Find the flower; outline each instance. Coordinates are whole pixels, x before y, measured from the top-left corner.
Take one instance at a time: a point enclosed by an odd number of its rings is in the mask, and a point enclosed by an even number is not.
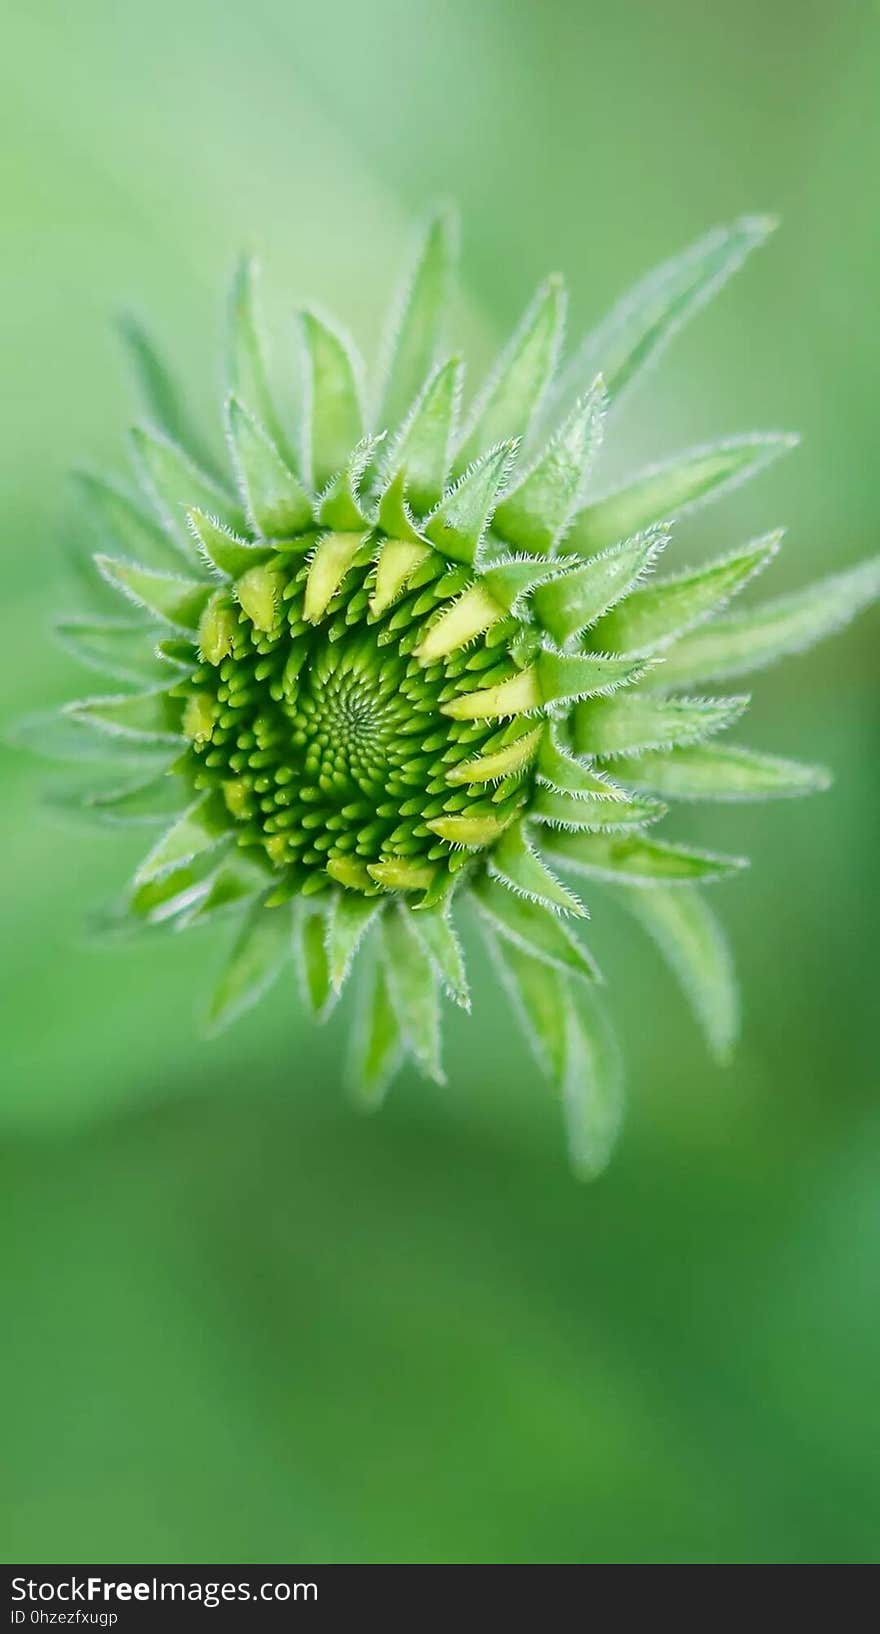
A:
[[[298,425],[287,424],[274,399],[258,324],[254,267],[240,267],[233,288],[226,425],[232,474],[216,466],[190,435],[171,381],[138,328],[127,330],[146,387],[152,425],[134,433],[134,457],[148,509],[119,487],[89,477],[85,490],[110,548],[94,557],[101,578],[124,603],[126,616],[66,618],[59,633],[76,654],[126,686],[66,706],[75,734],[95,733],[139,773],[82,795],[79,804],[104,821],[154,821],[159,830],[118,911],[124,921],[182,929],[234,916],[234,945],[208,1009],[212,1029],[233,1020],[295,957],[301,993],[317,1017],[328,1014],[362,947],[365,985],[354,1051],[361,1096],[375,1104],[404,1053],[440,1078],[440,994],[468,1007],[467,977],[454,919],[470,902],[541,1066],[561,1092],[575,1169],[588,1176],[603,1167],[621,1120],[620,1062],[598,995],[599,971],[579,931],[586,912],[574,881],[614,887],[668,956],[718,1056],[728,1053],[737,1025],[736,993],[724,939],[700,888],[739,871],[744,862],[656,837],[669,800],[768,798],[824,788],[826,773],[718,740],[746,709],[746,695],[705,696],[705,683],[755,670],[841,626],[880,589],[877,560],[745,611],[726,612],[727,603],[773,560],[782,535],[772,532],[694,570],[656,577],[674,518],[762,469],[796,439],[755,434],[695,449],[596,496],[591,475],[608,418],[634,377],[767,235],[771,223],[750,217],[711,234],[637,286],[557,374],[565,304],[561,280],[548,279],[462,421],[462,362],[442,349],[455,235],[448,213],[431,219],[396,314],[382,389],[367,414],[354,349],[334,326],[310,310],[300,315],[305,408]]]

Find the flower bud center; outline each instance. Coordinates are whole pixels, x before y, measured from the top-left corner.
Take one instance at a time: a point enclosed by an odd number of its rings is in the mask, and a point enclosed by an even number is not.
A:
[[[366,794],[377,795],[389,776],[394,758],[394,743],[401,716],[399,694],[382,695],[374,677],[365,673],[362,666],[358,671],[337,672],[325,677],[319,671],[309,676],[292,713],[294,740],[303,749],[305,778],[342,794],[349,788],[358,788]]]
[[[220,792],[241,846],[258,848],[300,887],[307,874],[371,891],[390,869],[402,889],[409,869],[422,890],[433,876],[456,871],[466,859],[463,849],[488,845],[518,810],[525,793],[516,774],[505,779],[503,766],[486,781],[461,777],[458,771],[523,728],[496,718],[453,718],[446,707],[457,697],[468,699],[484,685],[509,686],[518,673],[505,649],[485,646],[480,638],[433,659],[414,650],[449,604],[443,559],[429,561],[428,583],[438,589],[400,595],[377,616],[369,610],[375,579],[371,553],[349,567],[325,606],[327,586],[301,551],[249,570],[222,604],[213,605],[202,636],[203,662],[181,689],[186,697],[185,731],[191,742],[195,785]],[[223,640],[212,639],[220,618]]]

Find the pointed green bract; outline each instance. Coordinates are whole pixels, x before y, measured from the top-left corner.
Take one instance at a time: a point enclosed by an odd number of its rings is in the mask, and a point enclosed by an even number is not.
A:
[[[615,774],[632,786],[658,792],[667,798],[685,800],[748,801],[800,796],[823,791],[830,786],[830,774],[822,767],[808,765],[734,745],[704,743],[660,753],[643,753],[631,759],[623,757],[614,761]]]
[[[143,510],[124,489],[89,472],[79,471],[74,473],[75,484],[102,536],[103,542],[127,558],[149,566],[163,568],[180,567],[181,557],[192,560],[190,547],[170,538],[167,532]]]
[[[188,633],[179,635],[162,633],[156,643],[156,656],[161,662],[162,671],[166,674],[169,666],[178,673],[177,680],[181,681],[182,677],[191,678],[196,666],[197,656],[197,644]]]
[[[137,870],[135,878],[138,883],[161,876],[174,868],[190,862],[229,838],[229,831],[222,805],[213,795],[203,794],[173,824],[153,848]]]
[[[538,822],[557,828],[572,830],[616,830],[641,826],[659,820],[667,809],[661,803],[648,799],[625,799],[605,792],[595,795],[576,795],[541,787],[536,790],[530,811]]]
[[[76,604],[85,613],[98,618],[112,618],[119,615],[120,608],[112,590],[102,578],[95,565],[93,557],[85,542],[84,530],[78,534],[73,533],[64,540],[62,548],[65,568],[69,574],[70,588],[76,599]],[[182,565],[178,555],[173,565],[178,568]],[[170,565],[167,556],[163,558],[164,566]]]
[[[244,521],[242,512],[226,490],[192,461],[183,449],[163,436],[138,428],[132,432],[135,455],[144,486],[161,521],[185,551],[194,557],[195,549],[186,521],[186,511],[194,506],[219,517],[230,527],[240,528]]]
[[[488,945],[510,997],[516,1019],[525,1035],[542,1072],[557,1085],[561,1085],[565,1063],[565,1045],[564,1028],[561,1024],[561,1001],[566,995],[556,968],[526,952],[509,938],[494,933],[488,920],[483,925]]]
[[[566,971],[588,981],[599,980],[598,969],[591,956],[562,920],[549,914],[539,902],[514,893],[500,880],[484,877],[478,879],[472,889],[478,906],[487,916],[497,932],[512,941],[525,952],[560,970]]]
[[[623,1070],[617,1043],[594,989],[561,976],[558,970],[528,953],[508,938],[488,934],[489,945],[511,1000],[516,1018],[525,1033],[540,1068],[559,1094],[563,1109],[570,1160],[576,1177],[585,1180],[594,1179],[606,1166],[619,1133],[623,1109]]]
[[[376,962],[368,976],[360,1020],[355,1034],[352,1064],[355,1100],[366,1110],[372,1110],[379,1105],[403,1053],[403,1037],[391,998],[386,972],[381,962]]]
[[[440,1083],[444,1080],[440,1060],[440,1022],[438,996],[431,962],[423,950],[407,911],[400,905],[383,914],[381,922],[383,962],[391,1000],[397,1020],[412,1053],[428,1075]]]
[[[73,618],[59,620],[55,626],[55,632],[64,647],[83,663],[119,680],[140,684],[155,682],[161,673],[161,665],[156,656],[154,634],[145,628],[144,624],[123,620]]]
[[[428,223],[410,276],[392,314],[391,334],[385,348],[388,355],[385,385],[377,416],[379,425],[392,428],[399,426],[410,409],[437,358],[441,344],[457,249],[457,222],[453,211],[446,209],[436,212]]]
[[[260,327],[258,305],[258,268],[253,258],[242,257],[235,270],[230,291],[226,381],[227,391],[248,407],[259,423],[263,425],[287,465],[297,473],[300,463],[282,427],[269,384]]]
[[[187,513],[191,529],[207,564],[226,577],[235,579],[248,571],[251,567],[267,560],[272,552],[238,536],[217,520],[194,508]]]
[[[193,462],[209,472],[214,472],[214,461],[204,448],[200,437],[191,424],[177,385],[145,329],[131,314],[123,314],[118,323],[118,329],[129,356],[144,407],[153,426],[172,442],[184,450]]]
[[[301,901],[294,923],[294,950],[299,968],[301,990],[311,1012],[318,1020],[324,1020],[332,1007],[336,997],[331,976],[327,934],[328,913],[326,905]]]
[[[587,989],[568,994],[563,1013],[565,1064],[561,1088],[569,1158],[575,1176],[584,1181],[594,1180],[606,1168],[619,1135],[623,1114],[623,1069],[617,1042],[606,1014],[594,994]]]
[[[770,217],[744,217],[729,226],[716,228],[681,254],[669,260],[648,275],[615,305],[605,320],[587,337],[562,375],[552,401],[552,409],[559,414],[585,384],[601,372],[612,404],[616,404],[644,369],[654,362],[675,334],[718,291],[754,249],[764,243],[776,224]]]
[[[645,671],[646,665],[638,660],[623,659],[602,654],[566,655],[544,649],[539,656],[536,666],[541,697],[545,703],[569,701],[573,702],[589,696],[613,691],[638,679]]]
[[[460,473],[479,456],[488,444],[524,437],[540,406],[555,369],[565,318],[565,291],[561,278],[553,277],[541,286],[508,347],[503,353],[472,410],[462,443],[455,456],[454,471]]]
[[[739,1029],[739,999],[732,959],[725,936],[712,910],[696,888],[688,886],[674,890],[658,887],[650,891],[621,891],[620,898],[655,941],[691,1005],[714,1056],[721,1062],[729,1060]]]
[[[746,548],[691,572],[640,587],[601,620],[591,633],[591,641],[602,650],[648,653],[664,648],[678,636],[702,622],[727,602],[773,559],[782,536],[778,531],[758,540]]]
[[[725,856],[647,838],[640,834],[626,835],[581,832],[549,831],[543,846],[557,863],[596,878],[654,887],[658,883],[687,883],[715,881],[739,871],[746,866],[745,859]]]
[[[174,575],[168,575],[140,568],[135,565],[98,555],[95,559],[104,578],[117,587],[130,599],[163,621],[184,630],[196,631],[202,613],[212,593],[211,584]]]
[[[341,990],[360,942],[379,909],[379,901],[348,891],[341,891],[336,897],[328,919],[327,934],[327,955],[331,984],[337,993]]]
[[[553,561],[542,561],[527,557],[514,556],[498,559],[486,565],[481,572],[481,580],[494,599],[512,613],[518,614],[535,588],[560,573],[560,563]]]
[[[599,381],[587,396],[578,402],[569,418],[555,435],[535,465],[500,504],[493,519],[493,531],[515,548],[548,555],[566,531],[570,517],[599,447],[607,400],[602,385]]]
[[[491,874],[517,893],[554,911],[570,913],[577,917],[586,917],[586,910],[578,898],[554,876],[529,842],[522,823],[510,826],[492,851],[489,867]]]
[[[176,743],[180,741],[181,705],[164,691],[153,690],[142,694],[91,698],[66,705],[64,711],[74,718],[112,735],[151,742]]]
[[[424,534],[442,553],[451,559],[468,565],[474,562],[484,534],[494,511],[499,491],[503,485],[512,460],[513,444],[502,443],[480,458],[462,477],[424,524]]]
[[[406,499],[406,474],[402,468],[384,490],[380,496],[376,519],[379,530],[391,538],[416,543],[422,542],[422,537],[413,512]]]
[[[626,795],[604,773],[572,754],[553,726],[543,732],[538,761],[539,780],[555,790],[579,796],[598,796],[605,795],[611,798],[624,799]]]
[[[68,703],[59,710],[41,711],[21,718],[5,731],[4,738],[12,747],[26,751],[48,761],[69,764],[114,762],[119,760],[152,765],[168,759],[168,749],[142,738],[122,738],[89,729],[98,724],[86,715],[77,714],[82,704],[72,707]]]
[[[345,467],[351,451],[363,436],[363,419],[356,365],[350,343],[314,313],[305,311],[301,319],[307,362],[309,414],[309,446],[313,487],[319,492]]]
[[[285,462],[269,435],[235,396],[229,398],[227,410],[229,437],[240,490],[254,531],[261,537],[287,537],[302,533],[312,525],[313,515],[311,501],[298,478]]]
[[[172,870],[165,876],[147,881],[134,887],[129,894],[124,910],[111,913],[109,923],[105,922],[105,928],[118,934],[126,929],[126,923],[134,919],[139,925],[160,926],[182,924],[210,889],[209,880],[205,877],[204,858],[195,863]]]
[[[568,547],[585,555],[600,551],[654,523],[667,522],[725,493],[763,469],[777,457],[797,445],[798,438],[786,434],[772,433],[742,436],[689,451],[639,473],[634,479],[579,511],[569,532]]]
[[[269,909],[261,901],[252,909],[235,941],[230,956],[210,1001],[207,1014],[207,1028],[212,1035],[217,1033],[258,1001],[278,977],[290,954],[290,915],[283,909]]]
[[[559,643],[564,643],[585,630],[630,592],[667,544],[669,535],[658,529],[651,529],[582,564],[571,566],[569,570],[537,588],[532,598],[535,615],[546,631]]]
[[[438,504],[443,495],[449,470],[451,445],[458,417],[463,369],[462,360],[455,358],[439,366],[429,377],[408,418],[388,453],[386,469],[389,473],[402,473],[407,500],[418,514],[424,515]]]
[[[165,766],[159,775],[122,786],[71,797],[68,803],[108,825],[153,824],[169,819],[179,811],[179,793]]]
[[[413,911],[412,926],[448,995],[463,1008],[470,1009],[469,989],[461,946],[451,921],[448,905],[443,903],[433,907]]]
[[[664,698],[624,693],[611,698],[590,700],[578,706],[574,714],[574,746],[579,753],[596,756],[613,755],[695,743],[725,728],[742,714],[749,701],[746,697],[719,699]],[[616,776],[621,775],[616,763],[613,769]]]
[[[754,672],[783,657],[803,652],[820,640],[844,628],[860,611],[880,596],[880,556],[806,587],[742,612],[726,616],[686,636],[667,657],[658,678],[662,685],[677,685]]]
[[[213,921],[247,905],[256,906],[255,898],[263,893],[261,887],[263,883],[255,873],[237,863],[226,860],[216,867],[205,883],[205,888],[191,907],[177,917],[177,930],[187,929]],[[289,922],[285,932],[285,944],[289,935]],[[287,946],[282,955],[286,956]]]
[[[361,491],[361,485],[381,438],[367,436],[361,439],[351,453],[344,467],[322,495],[316,511],[319,524],[338,531],[358,531],[367,525],[368,510]]]

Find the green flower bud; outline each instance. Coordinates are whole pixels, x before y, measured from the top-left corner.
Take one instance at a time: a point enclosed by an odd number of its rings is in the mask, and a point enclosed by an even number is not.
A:
[[[679,690],[746,673],[840,628],[880,590],[880,563],[870,561],[799,593],[730,613],[726,603],[773,559],[781,536],[773,533],[690,573],[653,577],[674,517],[725,492],[793,445],[790,437],[756,434],[688,452],[597,497],[592,475],[609,410],[672,335],[767,235],[770,223],[750,218],[713,233],[639,285],[557,373],[565,297],[558,278],[544,285],[461,422],[462,363],[441,345],[455,234],[447,215],[431,220],[401,300],[374,418],[364,417],[360,367],[347,340],[311,312],[301,316],[305,419],[289,426],[274,403],[257,321],[253,268],[243,264],[233,284],[226,425],[232,475],[207,467],[163,369],[135,333],[155,427],[134,434],[135,461],[148,509],[92,478],[85,492],[112,552],[98,555],[96,589],[123,599],[128,617],[66,619],[59,631],[68,648],[115,679],[115,690],[66,707],[64,752],[97,732],[125,762],[144,761],[137,778],[93,791],[79,803],[101,821],[155,823],[159,831],[119,910],[126,921],[183,928],[223,916],[237,919],[232,952],[208,1011],[215,1030],[255,1001],[293,954],[303,1001],[323,1018],[357,961],[366,981],[355,1047],[358,1094],[373,1105],[404,1054],[440,1077],[440,995],[468,1007],[467,978],[452,915],[470,901],[539,1063],[562,1093],[574,1166],[585,1176],[603,1167],[621,1121],[618,1052],[596,997],[598,970],[576,927],[586,911],[568,876],[616,890],[667,954],[717,1056],[731,1049],[738,1012],[728,953],[700,887],[738,871],[743,862],[654,837],[668,799],[758,799],[822,788],[825,773],[717,741],[749,700],[692,696]]]

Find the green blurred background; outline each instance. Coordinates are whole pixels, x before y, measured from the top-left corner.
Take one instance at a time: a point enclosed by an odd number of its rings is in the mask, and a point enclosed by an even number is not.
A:
[[[446,1089],[403,1076],[378,1119],[354,1116],[339,1085],[344,1020],[325,1035],[308,1025],[290,985],[213,1046],[197,1042],[191,1014],[223,950],[212,934],[101,952],[80,935],[87,908],[120,883],[137,850],[126,840],[61,829],[40,809],[40,765],[2,751],[4,1341],[0,1370],[3,1557],[29,1563],[108,1561],[860,1561],[880,1559],[879,1315],[880,1119],[876,1062],[878,709],[875,614],[843,639],[760,680],[750,741],[835,765],[834,791],[809,803],[723,809],[688,832],[754,855],[750,876],[718,892],[736,943],[746,1004],[745,1040],[731,1070],[712,1068],[655,951],[603,906],[592,926],[630,1061],[630,1109],[623,1143],[606,1178],[584,1190],[568,1178],[557,1116],[491,984],[477,973],[475,1017],[451,1022]],[[439,194],[460,199],[466,233],[460,331],[482,364],[548,268],[569,273],[576,331],[628,282],[712,224],[746,210],[779,210],[784,230],[682,338],[628,409],[618,448],[640,460],[737,429],[800,427],[805,446],[766,477],[680,530],[682,560],[786,520],[791,528],[773,589],[877,550],[877,318],[880,14],[871,3],[536,0],[229,0],[8,2],[3,69],[3,497],[2,719],[57,701],[80,679],[46,634],[61,591],[70,465],[120,459],[131,409],[108,320],[123,301],[151,315],[206,412],[213,412],[224,280],[240,245],[260,249],[273,313],[313,296],[346,317],[370,355],[414,215]]]

